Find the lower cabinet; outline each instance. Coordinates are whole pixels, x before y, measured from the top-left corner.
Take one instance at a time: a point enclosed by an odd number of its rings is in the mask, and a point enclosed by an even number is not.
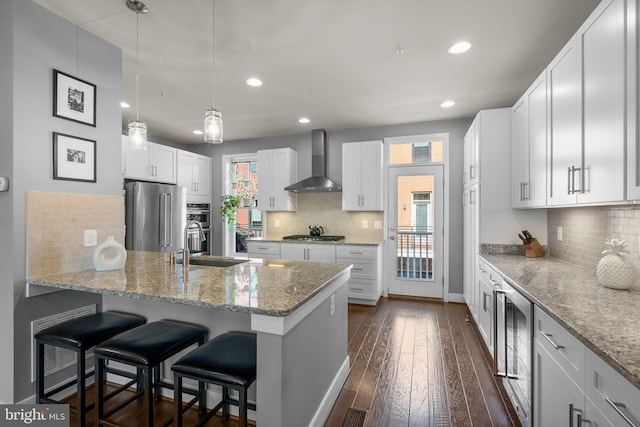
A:
[[[336,262],[352,264],[351,276],[348,285],[348,296],[351,301],[372,305],[376,304],[382,293],[381,284],[382,271],[381,256],[381,245],[373,246],[366,246],[345,245],[336,247]]]
[[[544,312],[537,307],[534,311],[535,322],[534,339],[534,425],[539,427],[556,426],[638,426],[640,418],[640,391]]]
[[[336,260],[335,254],[336,252],[335,245],[325,244],[309,244],[287,243],[282,243],[280,249],[281,258],[286,260],[301,261],[332,262],[333,264]]]

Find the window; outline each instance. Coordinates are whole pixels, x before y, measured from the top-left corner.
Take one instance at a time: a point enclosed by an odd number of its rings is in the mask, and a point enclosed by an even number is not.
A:
[[[390,147],[390,165],[425,163],[439,163],[443,161],[443,140],[431,140],[429,141],[415,141],[394,143]]]
[[[415,230],[424,231],[429,230],[431,225],[430,221],[431,217],[431,192],[416,192],[412,194],[412,225]]]
[[[257,157],[244,157],[239,159],[232,159],[230,163],[230,187],[226,192],[240,196],[240,205],[236,212],[236,218],[235,225],[229,237],[233,237],[233,242],[229,245],[233,247],[233,253],[228,255],[246,254],[247,250],[246,239],[249,237],[261,237],[263,233],[262,212],[256,208],[256,202],[258,194],[258,179],[257,175],[258,169]]]

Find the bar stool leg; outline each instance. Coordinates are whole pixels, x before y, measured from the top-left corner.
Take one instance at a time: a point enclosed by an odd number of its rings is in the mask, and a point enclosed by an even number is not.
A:
[[[177,427],[182,427],[183,424],[182,421],[182,377],[177,374],[174,374],[174,412],[176,416],[175,422]]]
[[[199,388],[199,410],[200,414],[205,414],[206,410],[207,395],[206,384],[203,380],[198,382]]]
[[[85,370],[86,366],[85,351],[81,349],[77,354],[78,359],[76,364],[77,370],[77,380],[78,404],[77,411],[79,419],[79,423],[80,427],[85,427],[86,423],[86,413],[87,411],[85,406],[86,400],[86,389]]]
[[[160,380],[161,374],[160,376],[162,364],[153,368],[154,378],[153,382],[154,386],[153,391],[155,398],[155,402],[159,402],[161,399],[161,391]]]
[[[39,342],[38,341],[36,349],[37,370],[36,377],[36,404],[43,403],[42,400],[45,392],[44,391],[45,387],[44,386],[44,344]]]
[[[229,416],[229,407],[228,403],[229,399],[229,390],[228,388],[223,386],[222,389],[222,397],[223,401],[222,412],[222,418],[224,421],[228,420]]]
[[[96,385],[96,425],[99,426],[99,420],[104,417],[104,384],[106,383],[105,378],[105,360],[100,357],[96,356],[96,362],[95,377]]]
[[[242,388],[238,390],[239,396],[238,395],[239,405],[239,423],[241,426],[248,427],[247,410],[247,396],[246,389]]]
[[[154,392],[153,385],[153,367],[149,366],[142,369],[143,375],[143,380],[145,385],[143,398],[144,400],[145,422],[145,426],[153,426],[154,421],[153,406],[154,400],[153,396]]]

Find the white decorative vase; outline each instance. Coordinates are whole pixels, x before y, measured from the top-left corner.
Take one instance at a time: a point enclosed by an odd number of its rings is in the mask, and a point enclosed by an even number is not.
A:
[[[96,247],[93,254],[93,263],[96,271],[100,271],[119,270],[124,268],[127,256],[126,249],[119,243],[115,241],[113,236],[108,236],[108,238],[101,244]],[[107,257],[106,254],[115,254],[111,257]]]
[[[634,265],[623,255],[630,252],[625,247],[629,244],[623,240],[615,239],[610,239],[604,243],[610,248],[602,252],[605,256],[598,262],[596,274],[599,284],[605,287],[615,289],[628,289],[634,285],[636,273]]]

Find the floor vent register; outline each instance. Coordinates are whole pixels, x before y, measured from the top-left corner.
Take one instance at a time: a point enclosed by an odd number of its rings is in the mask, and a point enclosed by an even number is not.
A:
[[[364,426],[364,424],[367,412],[365,411],[352,408],[348,408],[342,427],[360,427]]]

